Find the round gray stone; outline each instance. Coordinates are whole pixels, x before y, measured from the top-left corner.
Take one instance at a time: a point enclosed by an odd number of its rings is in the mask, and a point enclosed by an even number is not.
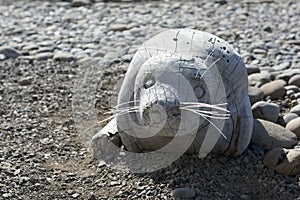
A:
[[[298,92],[294,94],[294,96],[297,100],[298,99],[300,98],[300,92]]]
[[[260,88],[254,87],[249,87],[248,90],[248,94],[250,99],[251,105],[252,105],[258,101],[262,100],[264,98],[264,94],[262,90]]]
[[[32,81],[32,77],[23,77],[25,78],[21,78],[19,81],[19,85],[22,86],[26,86],[31,85]]]
[[[261,101],[257,101],[252,107],[252,109],[253,117],[256,118],[262,119],[273,122],[277,122],[279,116],[280,110],[280,109],[279,105],[275,104],[276,103],[272,103]]]
[[[262,90],[265,96],[266,97],[270,96],[271,99],[277,99],[283,97],[286,93],[286,91],[284,87],[286,86],[286,82],[283,80],[276,80],[265,84],[261,86],[261,90]]]
[[[287,123],[286,128],[296,134],[299,139],[300,139],[300,117],[296,117],[298,118],[293,119]]]
[[[284,62],[280,64],[273,67],[274,70],[279,71],[284,70],[290,67],[291,65],[291,63],[289,62]]]
[[[21,54],[20,52],[19,52],[15,49],[11,47],[7,46],[4,46],[0,47],[0,54],[6,55],[4,56],[7,58],[16,58],[22,55]]]
[[[248,75],[256,73],[260,73],[260,68],[259,67],[250,65],[251,66],[246,66],[247,72]]]
[[[110,26],[109,29],[109,30],[114,31],[123,31],[128,30],[128,26],[125,24],[114,24]]]
[[[250,86],[254,86],[258,83],[265,84],[263,83],[268,83],[270,80],[270,75],[267,73],[252,73],[254,74],[250,74],[248,77],[248,81]]]
[[[276,79],[282,79],[288,82],[288,81],[291,77],[300,73],[300,69],[296,68],[298,69],[291,69],[287,70],[282,73],[279,73],[276,77]]]
[[[296,113],[299,117],[300,115],[300,104],[298,105],[297,105],[293,107],[292,108],[290,111],[292,113]]]
[[[276,171],[278,173],[286,175],[295,175],[300,174],[300,149],[287,149],[278,147],[278,148],[273,149],[267,153],[265,157],[263,162],[265,166]]]
[[[54,60],[57,61],[64,61],[68,62],[76,60],[73,54],[66,52],[56,52],[53,57]]]
[[[75,7],[87,6],[91,4],[91,1],[89,0],[72,0],[71,4],[74,8]]]
[[[287,124],[292,120],[298,117],[298,115],[294,113],[289,113],[283,116],[283,121],[284,119],[285,124]]]
[[[299,87],[300,87],[300,73],[299,75],[295,75],[290,78],[288,83],[290,84],[288,85],[295,85]]]
[[[45,60],[49,59],[53,57],[53,53],[49,52],[43,52],[45,53],[40,53],[35,56],[36,60]]]
[[[299,92],[299,87],[295,85],[288,85],[284,87],[286,90],[291,90],[295,92]]]
[[[0,54],[0,61],[2,61],[6,59],[6,56],[4,54]]]
[[[251,140],[253,144],[260,146],[267,150],[270,150],[276,148],[276,147],[291,148],[298,144],[298,140],[297,135],[283,127],[272,122],[260,119],[254,119],[253,124],[253,133],[252,138]]]
[[[290,97],[291,96],[296,93],[292,90],[287,90],[286,93],[286,95]]]

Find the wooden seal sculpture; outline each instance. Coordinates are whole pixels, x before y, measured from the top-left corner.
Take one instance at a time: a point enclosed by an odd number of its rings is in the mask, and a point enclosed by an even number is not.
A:
[[[197,154],[201,157],[205,156],[210,152],[226,155],[236,156],[242,153],[247,147],[251,139],[253,122],[250,102],[248,95],[248,82],[246,69],[243,62],[232,46],[218,37],[208,33],[189,29],[176,29],[165,31],[146,41],[139,49],[132,59],[118,95],[118,106],[112,120],[97,134],[92,138],[92,146],[95,157],[99,157],[103,150],[103,138],[118,136],[123,146],[127,151],[136,153],[157,151],[166,152],[177,152]]]

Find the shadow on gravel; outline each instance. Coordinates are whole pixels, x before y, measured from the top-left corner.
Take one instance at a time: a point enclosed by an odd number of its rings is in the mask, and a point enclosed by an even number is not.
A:
[[[203,159],[200,159],[194,156],[184,155],[174,163],[164,169],[159,170],[151,173],[139,175],[140,177],[149,176],[158,184],[163,183],[169,185],[173,190],[177,188],[194,188],[199,199],[241,199],[245,198],[258,199],[297,199],[300,194],[299,188],[296,177],[285,176],[277,174],[272,170],[267,169],[262,163],[263,157],[262,153],[252,150],[247,149],[244,154],[236,158],[232,158],[216,155],[210,155]]]

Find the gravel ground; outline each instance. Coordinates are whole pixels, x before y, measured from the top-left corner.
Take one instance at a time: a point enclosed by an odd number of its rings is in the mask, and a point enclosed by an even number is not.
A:
[[[96,61],[101,65],[108,66],[113,60],[117,73],[123,73],[138,46],[144,41],[163,29],[187,27],[210,32],[219,36],[233,44],[240,53],[248,67],[255,66],[268,71],[275,76],[278,71],[273,72],[270,68],[285,62],[290,63],[289,70],[299,69],[300,53],[300,3],[296,1],[279,1],[267,0],[258,2],[253,0],[235,1],[195,2],[191,1],[170,3],[166,1],[135,3],[137,2],[105,3],[96,1],[88,5],[79,7],[75,4],[67,1],[0,1],[0,45],[9,48],[14,53],[0,52],[0,146],[0,199],[156,199],[168,199],[181,196],[184,192],[194,199],[300,199],[300,176],[286,176],[277,174],[263,166],[264,151],[256,146],[250,145],[243,155],[236,158],[230,158],[210,154],[205,160],[185,155],[173,164],[153,173],[141,174],[128,173],[119,171],[94,159],[77,132],[72,115],[72,87],[81,73],[83,63],[89,60]],[[116,81],[111,78],[114,73],[106,76],[106,92],[100,95],[102,99],[109,99],[111,89]],[[105,109],[109,102],[104,102]],[[9,58],[18,55],[17,59]]]

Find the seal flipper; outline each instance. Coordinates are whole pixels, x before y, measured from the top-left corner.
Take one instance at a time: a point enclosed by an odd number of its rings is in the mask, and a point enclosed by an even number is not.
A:
[[[119,136],[117,127],[116,118],[114,118],[96,134],[93,137],[91,143],[93,154],[94,157],[98,159],[102,159],[106,160],[107,158],[113,162],[114,159],[117,159],[112,157],[114,155],[118,155],[121,149],[120,150],[121,144],[121,140]]]

